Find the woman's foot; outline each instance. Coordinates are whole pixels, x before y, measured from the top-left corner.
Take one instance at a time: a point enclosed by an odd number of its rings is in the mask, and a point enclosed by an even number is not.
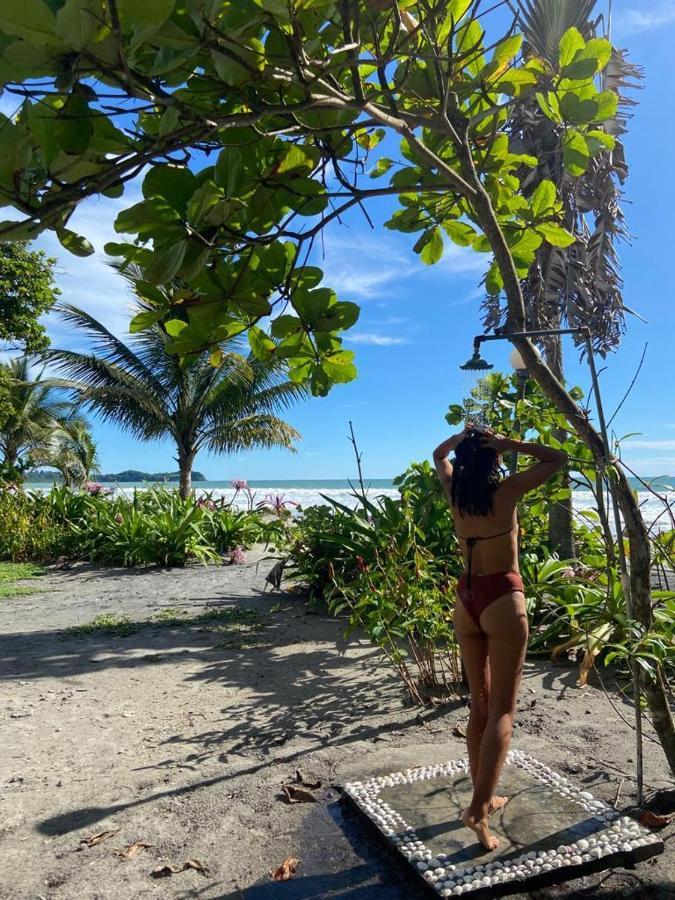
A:
[[[467,807],[462,814],[461,819],[464,825],[474,831],[478,837],[482,845],[489,850],[495,850],[499,845],[499,840],[489,833],[487,816],[479,819],[472,815]]]
[[[488,811],[488,815],[491,815],[496,812],[502,809],[508,803],[509,799],[507,796],[500,796],[494,795],[490,802]]]

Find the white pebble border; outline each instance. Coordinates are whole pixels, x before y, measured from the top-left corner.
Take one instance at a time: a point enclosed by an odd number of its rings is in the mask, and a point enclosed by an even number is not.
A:
[[[607,804],[594,798],[591,793],[581,790],[565,778],[522,751],[510,750],[505,763],[520,767],[570,801],[591,813],[604,826],[601,832],[551,850],[529,851],[516,858],[458,867],[449,864],[447,854],[433,854],[418,837],[414,829],[389,805],[378,798],[383,788],[444,776],[460,775],[468,771],[468,757],[426,767],[422,766],[345,785],[344,790],[401,854],[442,897],[458,896],[511,881],[527,879],[568,866],[577,866],[621,852],[632,852],[651,845],[655,853],[663,848],[661,840],[630,817],[622,816]]]

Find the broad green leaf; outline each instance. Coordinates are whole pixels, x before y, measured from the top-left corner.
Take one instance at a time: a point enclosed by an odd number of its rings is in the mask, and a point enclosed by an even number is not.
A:
[[[274,342],[262,329],[257,326],[253,326],[249,329],[248,336],[249,344],[255,357],[263,361],[271,359],[276,346]]]
[[[393,164],[393,159],[382,157],[377,160],[377,162],[370,172],[370,178],[376,178],[384,174],[389,171]]]
[[[566,92],[560,99],[560,111],[565,121],[574,124],[585,124],[597,120],[599,107],[596,97],[581,99],[573,92]]]
[[[283,158],[274,169],[274,174],[284,174],[288,172],[304,169],[311,171],[315,165],[315,157],[309,152],[309,148],[306,149],[301,146],[294,144],[290,144]]]
[[[160,320],[164,314],[164,310],[143,310],[135,315],[131,320],[129,327],[129,331],[133,334],[141,332],[149,328]]]
[[[561,226],[554,223],[539,223],[536,227],[538,232],[542,235],[548,243],[554,246],[565,248],[570,246],[576,241],[575,236]]]
[[[537,186],[531,197],[530,204],[532,212],[537,219],[550,210],[554,205],[556,201],[556,189],[555,184],[551,181],[546,179],[541,181]]]
[[[551,120],[558,123],[562,122],[562,118],[560,112],[560,105],[555,93],[551,92],[544,94],[538,91],[535,96],[539,106],[546,116]]]
[[[434,264],[440,260],[443,254],[443,240],[441,230],[436,226],[425,231],[418,240],[414,246],[414,252],[418,253],[421,259],[426,265],[430,265]]]
[[[136,47],[161,28],[173,11],[176,0],[117,0],[117,5],[122,31],[133,31],[133,38],[132,47]]]
[[[330,305],[326,313],[316,323],[315,328],[320,331],[331,332],[341,330],[345,330],[353,326],[359,318],[360,312],[360,308],[357,304],[347,301],[340,301]]]
[[[598,130],[592,130],[585,133],[585,137],[593,155],[601,149],[608,150],[613,150],[616,144],[616,140],[614,136],[605,132]]]
[[[606,90],[597,94],[594,99],[598,107],[596,117],[596,121],[605,121],[614,118],[616,114],[618,106],[618,94],[611,90]]]
[[[55,32],[67,47],[80,51],[94,40],[101,26],[101,5],[100,0],[67,0],[56,15],[56,21]]]
[[[40,0],[1,0],[0,5],[0,30],[8,35],[15,35],[36,44],[45,44],[58,45],[59,39],[55,34],[56,20],[48,4]]]
[[[445,231],[448,236],[452,241],[460,246],[469,246],[473,243],[477,236],[476,230],[468,224],[457,220],[447,220],[442,223]]]
[[[164,326],[167,333],[172,337],[178,337],[188,326],[185,321],[178,319],[171,319],[166,322]]]
[[[580,176],[586,171],[589,161],[589,153],[588,146],[582,134],[574,129],[568,129],[563,136],[563,163],[565,168],[568,173],[576,177]]]
[[[284,314],[274,319],[271,324],[271,334],[277,338],[285,338],[292,334],[302,330],[302,323],[300,319],[295,316]]]
[[[353,351],[343,350],[324,358],[321,365],[323,371],[331,382],[340,383],[346,383],[356,378],[357,372],[356,368],[353,362],[354,356]]]
[[[81,257],[86,257],[92,255],[95,251],[93,245],[84,237],[66,228],[56,228],[56,234],[58,239],[64,248],[75,255]]]
[[[144,198],[161,197],[173,208],[184,215],[187,211],[187,205],[198,185],[195,175],[186,167],[170,164],[154,165],[148,172],[143,180],[142,189]]]
[[[93,123],[95,113],[91,110],[85,97],[72,94],[59,112],[54,122],[54,133],[57,141],[65,153],[72,155],[83,155],[88,148],[94,132]]]
[[[144,270],[145,277],[151,284],[165,284],[171,281],[177,274],[184,260],[188,245],[187,240],[181,240],[164,249],[154,251],[151,262]]]
[[[523,41],[523,34],[515,34],[504,39],[498,44],[493,53],[492,62],[501,64],[510,62],[519,52]]]
[[[215,182],[224,188],[226,198],[237,197],[242,191],[249,178],[243,162],[243,152],[238,146],[226,147],[220,152],[215,168]]]
[[[372,131],[363,130],[356,132],[355,136],[358,144],[369,151],[375,148],[385,137],[385,129],[379,128]]]
[[[562,37],[559,44],[559,64],[561,69],[570,64],[574,59],[578,51],[582,50],[585,46],[585,42],[581,34],[577,28],[573,27],[567,30]]]

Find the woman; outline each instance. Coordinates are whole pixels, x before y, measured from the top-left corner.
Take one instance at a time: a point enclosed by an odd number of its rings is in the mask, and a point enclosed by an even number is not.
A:
[[[454,622],[471,696],[467,741],[473,792],[471,803],[462,814],[462,822],[472,829],[487,849],[495,849],[499,842],[488,830],[488,815],[504,806],[508,798],[494,795],[510,742],[517,695],[528,640],[528,626],[522,580],[519,573],[517,504],[522,496],[548,480],[566,464],[567,453],[538,444],[507,439],[491,432],[467,426],[464,430],[440,444],[433,454],[435,466],[451,508],[465,563],[465,571],[458,584]],[[519,452],[538,461],[527,469],[505,478],[500,474],[501,454],[506,451]],[[451,451],[456,451],[453,464],[447,458]]]

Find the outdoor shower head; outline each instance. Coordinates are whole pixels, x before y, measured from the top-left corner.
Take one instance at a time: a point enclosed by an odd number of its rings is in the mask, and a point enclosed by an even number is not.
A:
[[[460,365],[460,369],[467,371],[486,371],[491,369],[494,367],[481,357],[480,348],[476,347],[472,356],[465,364]]]

